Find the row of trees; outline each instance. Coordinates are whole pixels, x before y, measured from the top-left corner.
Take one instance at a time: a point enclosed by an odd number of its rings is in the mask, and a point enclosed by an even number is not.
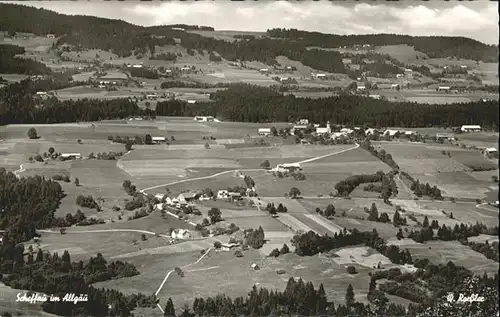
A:
[[[433,199],[442,200],[443,200],[442,193],[441,195],[441,190],[435,185],[431,187],[430,183],[421,184],[419,180],[417,179],[415,180],[412,176],[407,173],[403,171],[402,173],[400,174],[411,182],[410,190],[411,189],[418,197],[427,196]]]
[[[347,196],[356,188],[361,184],[366,183],[374,183],[381,182],[385,175],[383,171],[378,171],[374,174],[353,175],[348,177],[344,180],[342,180],[335,184],[334,188],[336,189],[339,196]]]
[[[374,228],[372,232],[361,232],[354,228],[350,233],[345,230],[338,233],[335,233],[333,237],[327,235],[321,236],[312,231],[302,234],[298,234],[293,237],[292,242],[295,247],[295,253],[301,256],[310,256],[319,253],[324,253],[334,249],[354,245],[363,244],[376,250],[382,254],[388,257],[391,262],[397,264],[401,264],[412,263],[412,257],[408,250],[409,249],[401,250],[398,246],[392,245],[388,246],[386,241],[378,235],[378,233]]]
[[[455,240],[467,242],[467,238],[477,236],[483,234],[498,235],[498,226],[494,227],[488,227],[483,224],[479,223],[472,225],[470,224],[466,225],[462,223],[460,225],[456,224],[453,228],[444,224],[443,223],[440,227],[437,221],[430,225],[426,216],[423,223],[423,228],[417,231],[411,231],[408,236],[410,238],[417,242],[421,243],[432,240],[450,241]],[[436,235],[433,231],[437,229]]]

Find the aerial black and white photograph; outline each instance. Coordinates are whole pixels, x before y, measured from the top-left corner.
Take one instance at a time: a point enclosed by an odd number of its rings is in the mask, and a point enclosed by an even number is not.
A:
[[[303,317],[308,316],[369,317],[499,317],[499,3],[491,1],[88,1],[0,1],[0,317],[241,317]]]

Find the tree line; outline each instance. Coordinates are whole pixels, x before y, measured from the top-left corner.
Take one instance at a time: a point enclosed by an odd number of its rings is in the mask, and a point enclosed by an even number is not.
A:
[[[333,236],[324,235],[324,236],[319,235],[312,231],[302,234],[297,234],[293,236],[292,243],[295,248],[295,254],[302,256],[311,256],[320,253],[324,253],[337,248],[356,245],[363,244],[376,250],[387,257],[392,263],[399,264],[412,264],[412,257],[408,250],[409,249],[401,250],[398,246],[392,245],[388,246],[386,241],[378,235],[378,232],[374,228],[372,232],[361,232],[355,228],[349,232],[345,230],[334,234]]]

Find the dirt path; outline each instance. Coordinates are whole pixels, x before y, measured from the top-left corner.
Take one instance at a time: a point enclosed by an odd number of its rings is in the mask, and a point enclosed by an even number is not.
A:
[[[161,284],[157,290],[154,295],[157,296],[162,289],[169,277],[175,270],[171,270],[167,272],[167,273]],[[183,269],[189,267],[198,263],[212,250],[212,247],[210,247],[198,260],[192,263],[182,266],[181,269]],[[157,306],[160,310],[163,314],[164,312],[164,311],[158,302]],[[214,268],[215,267],[211,267],[210,269]]]

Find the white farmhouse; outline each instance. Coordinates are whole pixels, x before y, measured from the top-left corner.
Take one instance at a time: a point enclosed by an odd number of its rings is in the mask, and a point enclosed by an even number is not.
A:
[[[188,239],[192,237],[190,232],[188,231],[190,230],[182,229],[174,229],[171,234],[171,236],[173,239],[177,239],[182,240]]]
[[[152,142],[156,144],[164,143],[166,142],[166,138],[163,136],[159,136],[161,137],[152,137]]]
[[[282,163],[284,164],[279,164],[272,170],[274,171],[283,173],[297,171],[295,170],[301,171],[302,169],[301,165],[298,163]]]
[[[481,126],[479,125],[462,125],[461,127],[461,131],[464,132],[477,132],[481,131]]]
[[[230,251],[235,248],[239,246],[239,244],[237,243],[224,243],[223,245],[222,243],[221,249],[224,251]]]
[[[488,148],[486,148],[484,152],[486,153],[484,154],[491,155],[498,155],[498,150],[496,148],[492,147]]]
[[[271,129],[272,128],[259,128],[258,130],[258,134],[261,135],[267,136],[272,134]]]
[[[62,153],[60,156],[64,158],[71,159],[77,159],[82,158],[82,157],[81,153]]]

